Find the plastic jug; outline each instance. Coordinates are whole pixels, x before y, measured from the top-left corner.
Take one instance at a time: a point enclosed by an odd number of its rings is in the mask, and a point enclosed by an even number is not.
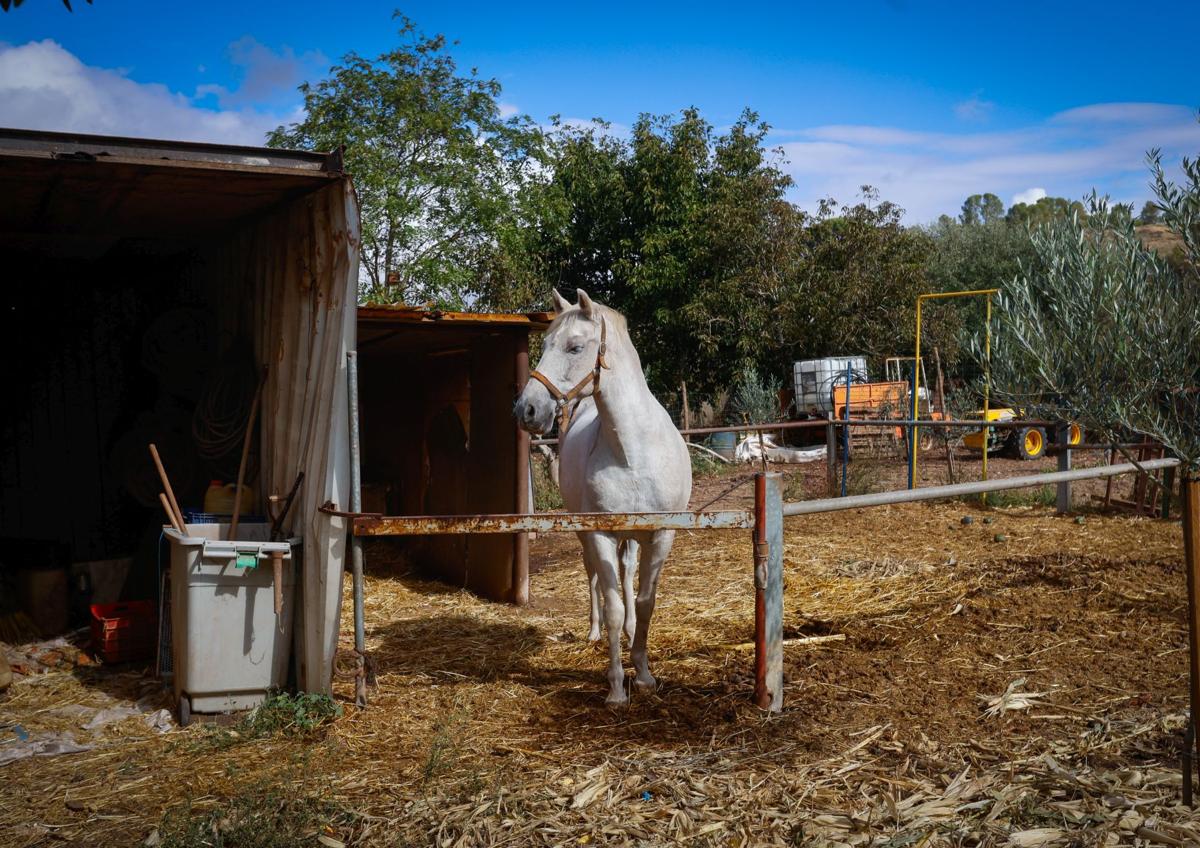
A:
[[[212,480],[207,490],[204,501],[204,511],[209,514],[218,515],[232,515],[234,506],[236,490],[236,484],[232,483],[223,484],[218,480]],[[240,514],[247,515],[252,511],[254,503],[254,491],[249,485],[243,485],[242,492]]]

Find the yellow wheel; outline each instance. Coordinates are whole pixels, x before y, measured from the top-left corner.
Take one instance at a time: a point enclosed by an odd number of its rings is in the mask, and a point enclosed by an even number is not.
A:
[[[1071,446],[1081,444],[1083,440],[1083,430],[1081,426],[1075,423],[1069,423],[1067,431],[1067,443]]]
[[[1018,456],[1023,460],[1030,460],[1039,458],[1044,454],[1046,442],[1045,432],[1040,428],[1024,428],[1016,432],[1016,445]]]

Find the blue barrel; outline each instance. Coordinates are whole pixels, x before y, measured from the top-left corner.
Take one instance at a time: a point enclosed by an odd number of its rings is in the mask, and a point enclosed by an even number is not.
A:
[[[708,446],[715,452],[732,461],[735,459],[736,445],[736,433],[732,431],[726,431],[711,434],[708,439]]]

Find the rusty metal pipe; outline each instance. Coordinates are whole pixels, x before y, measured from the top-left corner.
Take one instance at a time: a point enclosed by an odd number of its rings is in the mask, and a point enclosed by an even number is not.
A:
[[[388,516],[381,517],[367,516],[354,519],[354,533],[359,536],[420,535],[440,535],[486,533],[511,533],[523,531],[560,532],[676,529],[680,530],[715,529],[748,529],[753,527],[753,515],[745,509],[707,512],[574,513],[546,513],[499,515]]]
[[[759,430],[770,432],[787,430],[823,428],[828,426],[830,420],[822,418],[797,421],[746,424],[682,429],[678,431],[681,435],[701,435],[724,432],[747,432]],[[925,419],[852,419],[846,420],[834,419],[836,426],[907,427],[918,425],[922,427],[943,428],[982,429],[984,422],[980,420],[955,420],[941,421]],[[1053,427],[1055,422],[1027,420],[986,422],[988,427],[994,429],[1009,429],[1034,426],[1041,427]],[[558,440],[553,438],[533,439],[531,444],[535,446],[557,444]]]

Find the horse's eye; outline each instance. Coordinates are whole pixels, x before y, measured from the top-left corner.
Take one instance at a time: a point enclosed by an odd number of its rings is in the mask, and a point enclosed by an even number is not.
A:
[[[580,354],[583,350],[583,345],[577,344],[572,346],[567,350],[571,354]]]

